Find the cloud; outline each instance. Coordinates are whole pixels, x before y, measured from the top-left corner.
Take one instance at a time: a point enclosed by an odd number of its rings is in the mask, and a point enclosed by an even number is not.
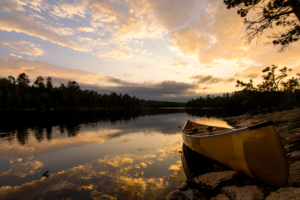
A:
[[[147,52],[147,50],[141,50],[140,53],[143,54]]]
[[[180,27],[186,24],[193,18],[198,15],[199,15],[199,11],[203,5],[203,2],[202,2],[195,0],[175,1],[171,2],[167,0],[147,0],[142,3],[139,3],[145,7],[143,8],[148,8],[146,13],[149,13],[153,15],[157,21],[162,24],[165,29],[170,30]],[[139,0],[135,0],[136,3]]]
[[[94,28],[90,27],[77,27],[78,32],[79,31],[86,32],[93,32],[94,30]]]
[[[138,85],[137,83],[134,83],[122,80],[121,79],[107,76],[106,78],[105,76],[105,81],[106,81],[115,85],[129,86]]]
[[[103,57],[107,58],[107,57],[116,59],[123,58],[129,58],[133,56],[133,55],[128,52],[123,52],[120,47],[117,47],[112,50],[110,51],[104,51],[97,53],[98,57]]]
[[[97,21],[101,23],[101,24],[106,23],[105,28],[120,38],[142,38],[147,37],[154,38],[161,37],[164,31],[164,29],[150,12],[148,2],[134,1],[126,2],[128,1],[101,1],[91,0],[89,6],[90,6],[92,15],[94,19],[93,21]]]
[[[71,48],[75,50],[84,51],[89,51],[89,49],[85,47],[79,45],[67,39],[58,36],[52,33],[40,28],[37,26],[29,23],[28,21],[13,17],[4,17],[0,18],[0,30],[11,32],[11,31],[15,31],[19,33],[23,33],[40,38],[44,40],[47,40],[53,43],[54,43]]]
[[[57,79],[57,78],[66,80],[67,81],[72,79],[78,82],[90,84],[94,84],[99,83],[99,79],[103,79],[103,77],[107,77],[103,74],[98,74],[87,72],[87,71],[71,69],[62,67],[49,63],[32,59],[25,59],[19,56],[11,54],[8,60],[0,58],[0,74],[5,76],[12,75],[16,77],[19,73],[25,72],[31,79],[35,79],[38,76],[50,76]]]
[[[170,49],[177,49],[181,51],[184,55],[197,55],[201,50],[209,45],[209,37],[206,35],[199,32],[197,32],[193,29],[189,27],[178,30],[175,31],[170,34],[169,41],[173,42],[173,44]]]
[[[63,2],[59,2],[55,4],[57,5],[52,5],[51,8],[50,14],[55,17],[74,19],[75,19],[75,16],[79,16],[80,17],[85,18],[86,10],[87,5],[88,7],[88,0],[75,0],[74,3],[75,4],[70,4]]]
[[[173,81],[164,81],[157,83],[133,83],[116,79],[114,79],[116,85],[103,87],[96,85],[80,84],[81,88],[86,89],[91,89],[97,91],[101,93],[109,93],[113,91],[117,93],[128,93],[129,95],[138,97],[139,99],[154,100],[160,100],[180,102],[184,102],[191,98],[196,97],[200,95],[196,92],[199,86],[195,83],[188,83]],[[107,82],[107,79],[103,80]]]
[[[237,9],[235,8],[228,10],[222,1],[212,0],[202,4],[206,6],[205,11],[205,15],[201,15],[193,20],[188,26],[170,33],[169,39],[173,44],[170,49],[175,50],[179,50],[183,55],[190,56],[197,58],[200,64],[212,65],[213,62],[218,61],[239,61],[240,63],[249,62],[259,64],[266,66],[273,64],[294,66],[299,64],[299,60],[296,53],[300,51],[300,43],[294,43],[292,47],[283,53],[277,53],[277,49],[270,46],[265,46],[264,43],[268,40],[265,35],[267,35],[274,31],[274,29],[265,31],[267,33],[261,37],[259,43],[255,45],[255,41],[248,45],[243,37],[245,36],[243,19],[236,14]],[[243,67],[241,63],[240,67]]]
[[[15,11],[22,12],[26,11],[26,8],[24,7],[28,7],[35,11],[39,12],[43,12],[41,11],[44,10],[48,7],[46,2],[45,1],[39,0],[2,0],[0,3],[3,6],[1,6],[4,11],[7,12],[11,13]]]
[[[44,24],[38,23],[42,26],[46,28],[46,29],[51,31],[60,35],[72,35],[76,33],[76,30],[72,28],[62,27],[64,28],[59,28]]]
[[[6,41],[0,42],[0,46],[2,46],[10,51],[18,53],[25,54],[32,56],[37,56],[45,54],[43,53],[45,52],[41,49],[35,46],[35,44],[25,41],[19,41],[9,40],[11,41]]]
[[[232,77],[228,78],[224,78],[214,77],[211,75],[199,75],[195,76],[192,76],[191,78],[196,80],[195,83],[200,84],[208,84],[206,85],[215,84],[221,82],[229,83],[235,81],[235,78]]]
[[[175,59],[174,60],[175,62],[169,65],[172,66],[176,67],[181,66],[187,66],[190,64],[187,62],[182,61]]]

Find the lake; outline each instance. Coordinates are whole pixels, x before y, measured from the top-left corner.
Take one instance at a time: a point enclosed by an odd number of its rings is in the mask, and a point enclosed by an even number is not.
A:
[[[221,118],[242,114],[242,111],[229,111],[218,109],[195,109],[173,108],[164,108],[160,109],[121,110],[73,111],[53,111],[37,112],[33,111],[13,112],[7,112],[1,111],[0,144],[0,199],[111,199],[165,199],[167,195],[181,185],[186,179],[181,162],[182,137],[178,126],[183,126],[187,119],[206,124],[229,127]]]

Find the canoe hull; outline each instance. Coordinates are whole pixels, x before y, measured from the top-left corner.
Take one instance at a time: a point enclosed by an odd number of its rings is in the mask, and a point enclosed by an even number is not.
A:
[[[215,135],[204,137],[199,137],[196,135],[192,135],[182,134],[184,143],[191,149],[196,152],[231,168],[247,175],[250,177],[276,187],[279,187],[285,184],[288,178],[289,171],[286,152],[279,136],[274,126],[272,125],[267,125],[256,129],[243,131],[242,129],[225,134]]]

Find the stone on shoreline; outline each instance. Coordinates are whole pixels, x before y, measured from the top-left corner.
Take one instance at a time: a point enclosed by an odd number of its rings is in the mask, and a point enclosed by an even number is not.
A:
[[[199,186],[197,187],[207,190],[213,190],[220,186],[220,184],[228,181],[232,179],[235,175],[240,174],[236,171],[232,170],[229,171],[215,172],[208,173],[195,178],[194,177],[194,182]]]
[[[222,194],[218,194],[217,196],[212,198],[211,200],[230,200],[226,195]]]
[[[289,176],[288,185],[292,187],[300,187],[300,161],[297,161],[297,162],[290,164],[289,171]]]
[[[170,192],[166,198],[166,200],[189,200],[187,196],[181,191],[177,190]]]
[[[204,197],[202,193],[198,190],[196,189],[192,189],[192,193],[191,197],[192,195],[192,200],[206,200],[208,199]]]
[[[275,192],[271,192],[271,194],[265,199],[268,200],[285,200],[289,199],[294,200],[300,200],[300,188],[286,187],[282,187],[284,188],[281,188]]]
[[[233,200],[263,200],[264,198],[264,194],[261,189],[259,189],[256,185],[252,186],[246,185],[248,186],[241,187],[231,186],[222,188],[221,192]]]
[[[177,188],[177,189],[181,191],[185,191],[189,189],[188,187],[188,183],[186,182],[187,181],[183,182],[181,186]]]

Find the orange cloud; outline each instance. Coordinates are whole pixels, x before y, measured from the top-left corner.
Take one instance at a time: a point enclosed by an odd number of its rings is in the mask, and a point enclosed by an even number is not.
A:
[[[58,66],[50,63],[39,61],[32,59],[25,59],[19,56],[11,54],[8,60],[0,58],[0,75],[7,76],[11,75],[16,76],[24,71],[31,79],[35,79],[38,75],[45,75],[53,77],[58,78],[69,80],[75,80],[79,83],[94,84],[99,83],[99,79],[102,79],[106,77],[104,74],[96,74],[81,70],[76,70]],[[101,82],[105,84],[105,80]]]
[[[2,46],[7,49],[14,52],[18,53],[25,54],[32,56],[38,56],[44,54],[44,51],[41,49],[35,46],[35,44],[29,42],[23,41],[15,41],[9,40],[11,41],[6,41],[0,42],[0,46]]]
[[[85,47],[79,45],[67,39],[62,38],[50,32],[44,30],[24,20],[18,18],[12,17],[3,17],[1,18],[0,19],[0,30],[9,31],[7,32],[15,31],[19,33],[24,33],[33,36],[38,37],[44,40],[47,40],[54,43],[71,48],[75,50],[84,51],[89,51],[89,49]]]
[[[177,67],[180,66],[187,66],[190,64],[188,62],[180,61],[176,61],[174,58],[175,62],[169,65],[172,66]]]
[[[195,29],[189,28],[184,28],[179,30],[178,30],[171,33],[170,36],[169,41],[173,42],[173,45],[170,47],[173,49],[177,49],[181,51],[184,55],[189,55],[194,56],[198,54],[201,50],[209,45],[209,40],[210,40],[208,36],[194,30]]]

